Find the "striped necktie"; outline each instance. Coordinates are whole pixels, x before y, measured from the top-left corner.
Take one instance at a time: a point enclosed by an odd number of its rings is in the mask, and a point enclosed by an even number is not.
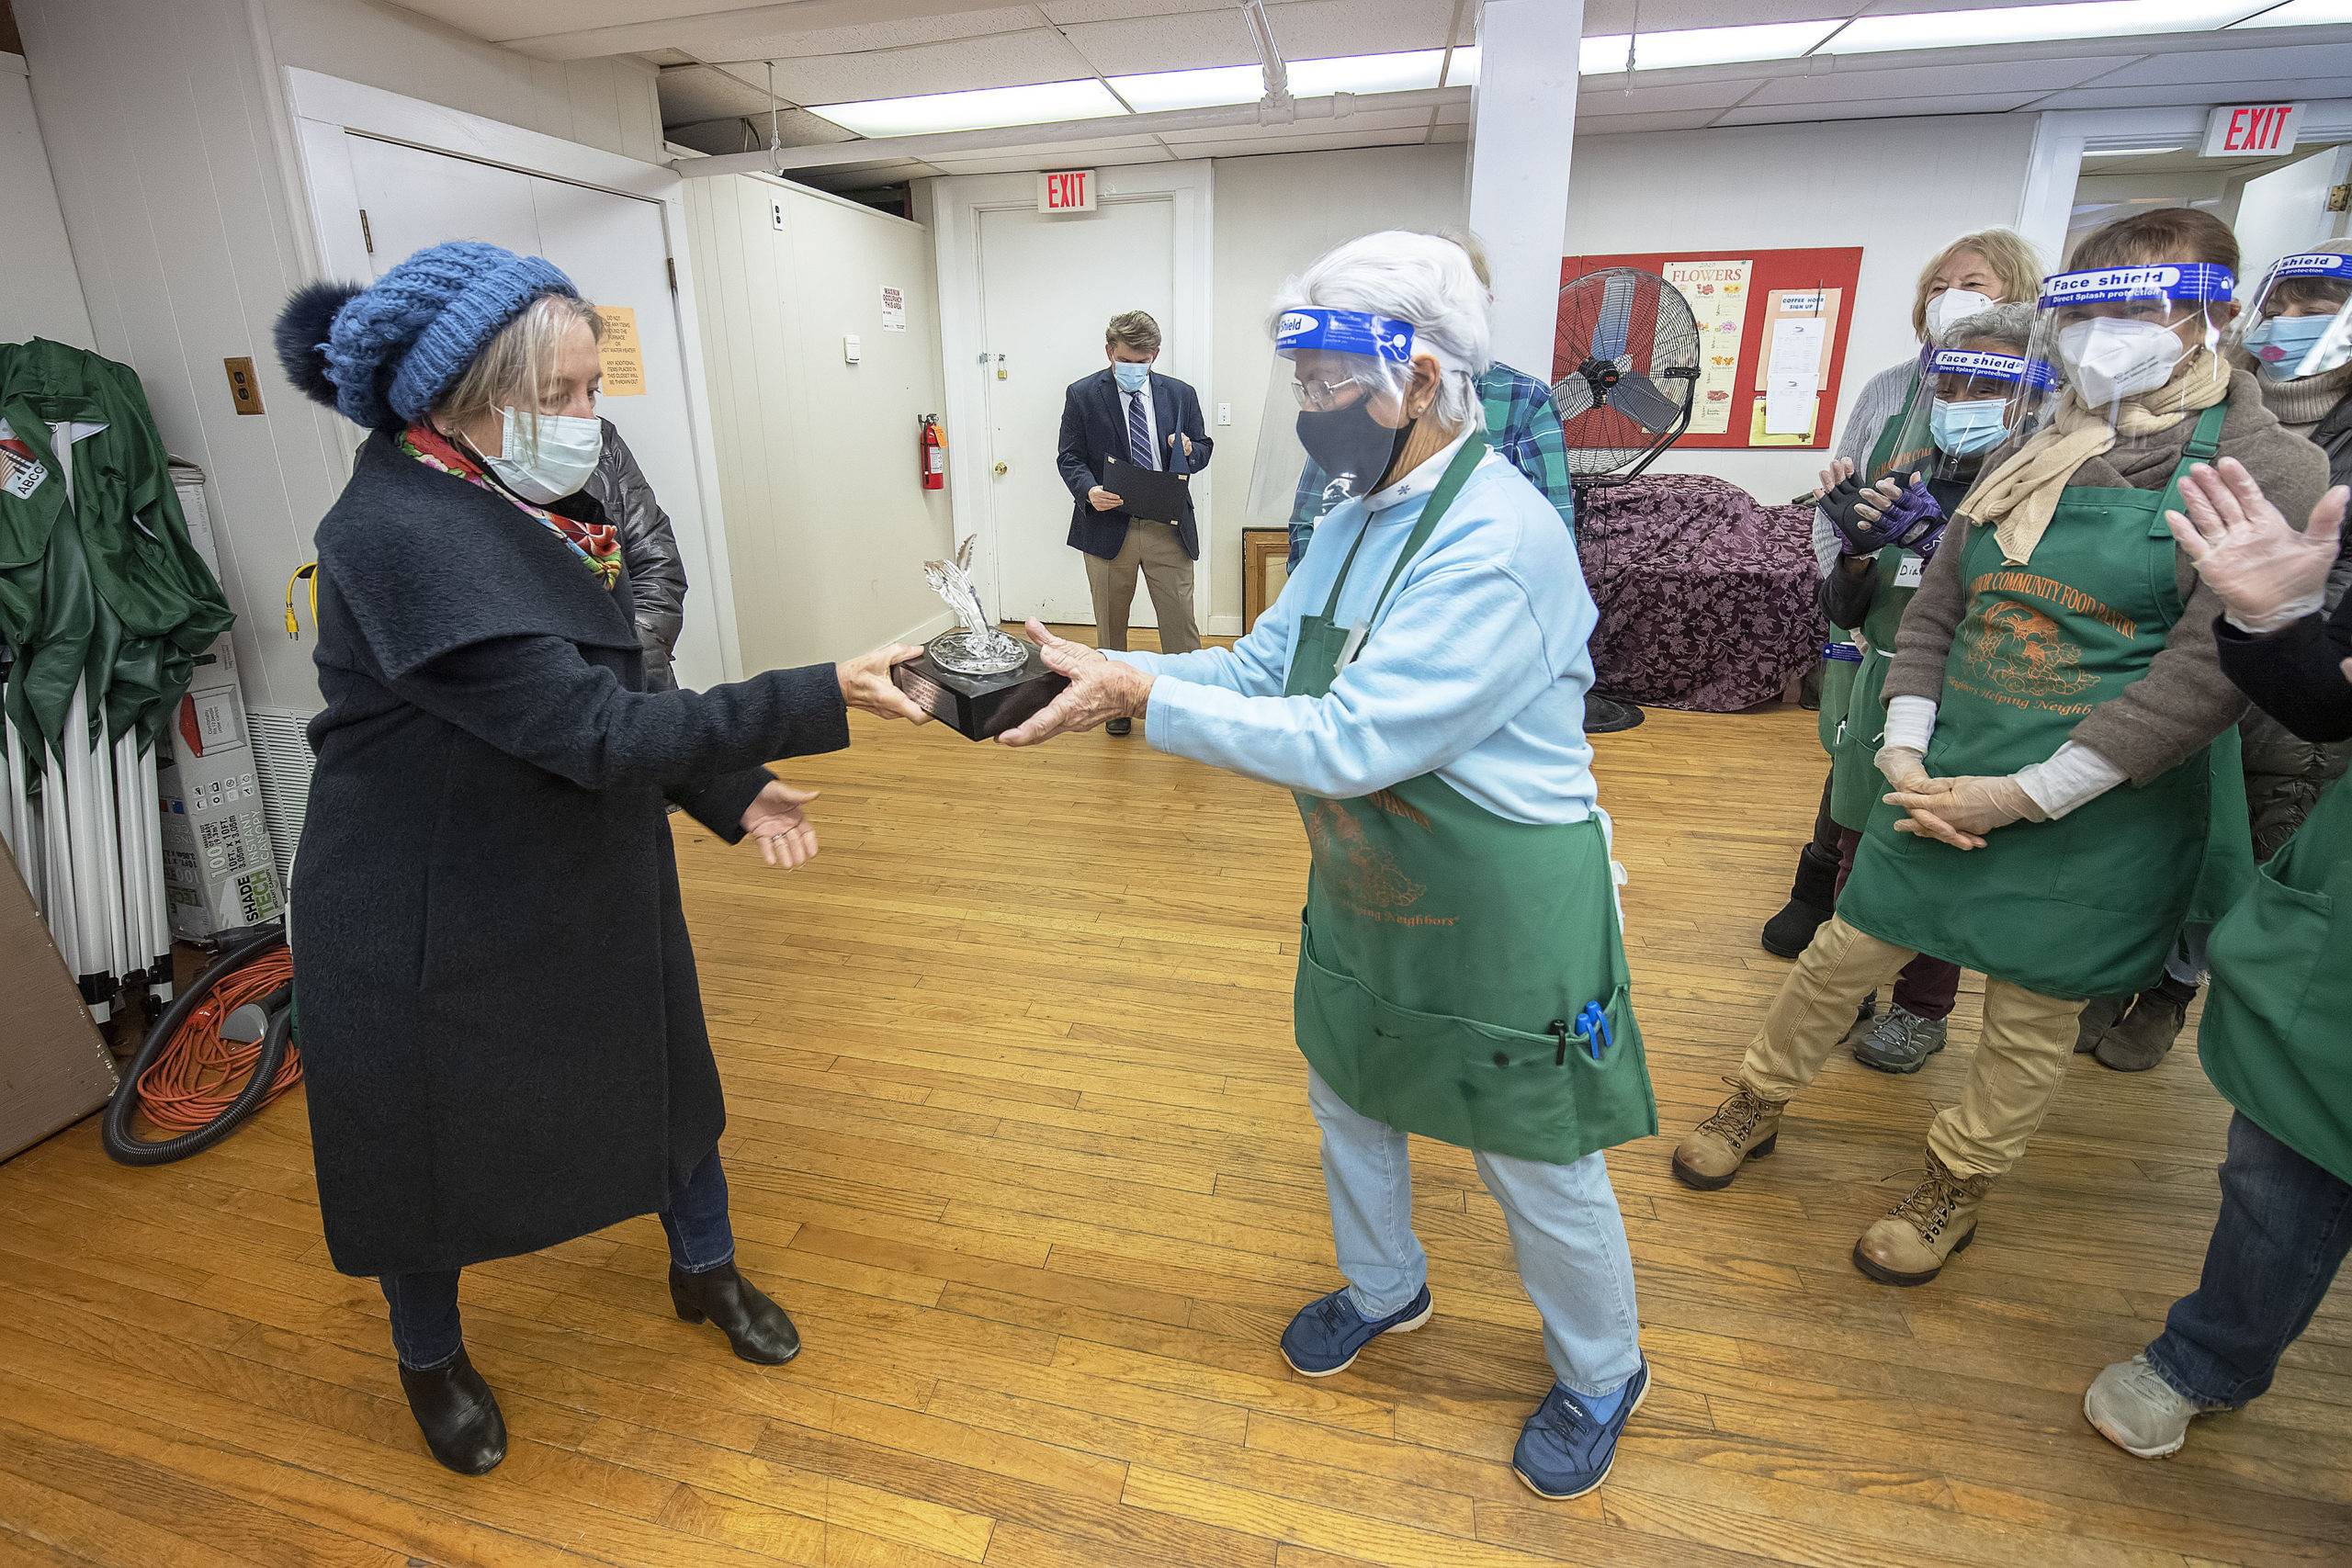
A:
[[[1142,402],[1145,393],[1140,390],[1126,394],[1128,404],[1128,429],[1132,460],[1137,467],[1151,470],[1157,467],[1147,420]]]

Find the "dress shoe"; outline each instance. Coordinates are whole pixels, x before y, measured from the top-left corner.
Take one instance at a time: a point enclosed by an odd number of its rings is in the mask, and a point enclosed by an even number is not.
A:
[[[801,1351],[798,1335],[786,1312],[740,1274],[731,1261],[707,1270],[688,1273],[673,1263],[668,1279],[676,1315],[691,1324],[707,1320],[724,1331],[738,1358],[759,1364],[775,1365],[787,1362]]]
[[[451,1471],[467,1475],[481,1475],[497,1466],[506,1454],[507,1432],[495,1396],[461,1348],[454,1360],[440,1368],[420,1371],[401,1365],[399,1375],[412,1411],[435,1459]]]

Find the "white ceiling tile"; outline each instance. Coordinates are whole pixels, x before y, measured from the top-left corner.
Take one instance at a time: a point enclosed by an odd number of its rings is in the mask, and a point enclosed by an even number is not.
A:
[[[1577,118],[1614,118],[1649,112],[1679,112],[1699,109],[1720,109],[1738,104],[1762,84],[1759,76],[1747,79],[1657,85],[1644,85],[1637,76],[1634,91],[1628,95],[1612,78],[1587,79],[1577,96]]]
[[[957,40],[1037,28],[1040,17],[1033,6],[1023,5],[978,11],[967,11],[838,28],[763,36],[752,34],[738,40],[728,59],[763,57],[772,51],[778,57],[847,53]]]
[[[1961,63],[1889,70],[1842,68],[1824,73],[1774,75],[1748,100],[1749,104],[1834,104],[1842,100],[1873,101],[1918,96],[1952,96],[1988,93],[2017,93],[2058,90],[2087,82],[2113,68],[2114,61],[2096,57],[1980,64]]]
[[[1138,20],[1073,25],[1063,29],[1070,44],[1105,76],[1256,63],[1258,57],[1239,12],[1228,5],[1216,10]],[[1285,55],[1294,52],[1286,41],[1283,46]]]
[[[1266,8],[1275,40],[1286,58],[1305,59],[1444,48],[1454,8],[1453,0],[1271,0]]]
[[[1843,101],[1831,106],[1801,104],[1747,106],[1725,111],[1713,123],[1720,125],[1764,124],[1817,120],[1836,120],[2008,112],[2022,107],[2038,96],[2032,93],[1972,95],[1946,97],[1925,96],[1894,99]]]
[[[2274,48],[2213,49],[2160,54],[2131,64],[2099,80],[2099,86],[2165,85],[2233,82],[2246,84],[2256,96],[2268,94],[2267,83],[2278,78],[2352,77],[2352,42]]]
[[[2346,83],[2339,77],[2277,79],[2259,85],[2259,91],[2249,90],[2248,84],[2208,84],[2201,90],[2194,85],[2176,88],[2112,87],[2102,82],[2034,99],[2035,110],[2143,108],[2201,103],[2307,100],[2344,96]]]
[[[1468,125],[1442,123],[1433,129],[1428,139],[1430,143],[1466,143],[1468,140]]]
[[[801,105],[822,105],[1088,78],[1094,73],[1052,28],[1034,28],[1025,31],[894,50],[775,59],[775,81],[778,96]],[[764,89],[764,66],[757,61],[728,67],[739,78]]]
[[[1587,37],[1626,33],[1634,29],[1637,11],[1640,31],[1646,32],[1844,17],[1864,8],[1860,0],[1586,0],[1582,30]]]
[[[1359,131],[1373,133],[1427,129],[1431,112],[1427,108],[1354,114],[1340,121],[1315,119],[1261,128],[1248,124],[1161,132],[1162,139],[1172,145],[1204,141],[1227,141],[1244,133],[1255,135],[1261,130],[1270,134],[1345,134]]]
[[[1180,149],[1186,158],[1250,156],[1304,152],[1345,150],[1357,147],[1419,144],[1426,133],[1408,130],[1363,134],[1331,133],[1314,135],[1287,134],[1271,130],[1234,134],[1227,141],[1187,141]]]
[[[1052,23],[1065,25],[1148,17],[1178,17],[1204,11],[1227,11],[1235,9],[1235,0],[1043,0],[1039,7]]]
[[[1648,131],[1699,129],[1713,124],[1723,111],[1710,108],[1634,113],[1588,119],[1580,112],[1577,123],[1578,137],[1640,133]]]

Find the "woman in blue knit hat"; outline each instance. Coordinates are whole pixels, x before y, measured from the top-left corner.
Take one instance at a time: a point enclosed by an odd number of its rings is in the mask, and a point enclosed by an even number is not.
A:
[[[277,326],[280,360],[304,391],[369,430],[348,486],[318,528],[319,675],[326,705],[309,730],[317,762],[301,847],[295,960],[317,1178],[327,1244],[338,1269],[380,1279],[405,1393],[435,1458],[461,1473],[483,1473],[503,1459],[507,1438],[494,1395],[468,1359],[458,1315],[458,1271],[469,1264],[542,1249],[636,1215],[658,1213],[669,1238],[671,1301],[681,1319],[715,1324],[743,1359],[781,1364],[800,1348],[787,1314],[737,1272],[718,1140],[725,1119],[664,810],[673,802],[730,843],[756,837],[770,864],[795,867],[817,852],[807,800],[759,764],[846,747],[848,707],[923,722],[888,672],[919,649],[897,646],[841,664],[772,671],[702,693],[647,691],[625,568],[612,525],[581,489],[598,459],[596,313],[551,264],[482,243],[455,242],[417,253],[368,288],[318,284],[294,296]]]

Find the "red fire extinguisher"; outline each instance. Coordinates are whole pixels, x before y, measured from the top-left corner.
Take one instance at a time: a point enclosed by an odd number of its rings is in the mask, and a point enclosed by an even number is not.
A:
[[[922,463],[922,487],[928,491],[944,490],[945,472],[945,442],[935,415],[922,415],[920,441]]]

